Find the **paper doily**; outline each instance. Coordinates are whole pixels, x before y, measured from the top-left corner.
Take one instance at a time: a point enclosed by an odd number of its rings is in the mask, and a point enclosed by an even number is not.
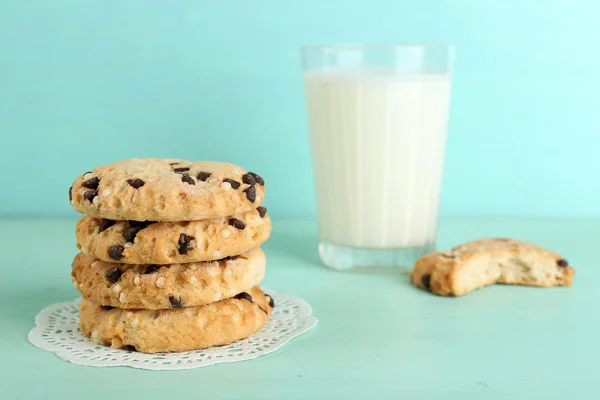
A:
[[[34,346],[54,353],[60,358],[74,364],[99,367],[122,366],[152,370],[176,370],[191,369],[220,363],[235,362],[252,359],[275,351],[293,338],[313,328],[317,323],[317,319],[311,315],[312,309],[304,300],[290,294],[278,294],[271,290],[267,290],[274,298],[276,306],[270,319],[263,329],[246,339],[224,346],[185,352],[148,354],[110,348],[85,337],[79,329],[79,316],[78,309],[81,297],[73,301],[53,304],[43,309],[35,318],[35,327],[28,333],[28,339]]]

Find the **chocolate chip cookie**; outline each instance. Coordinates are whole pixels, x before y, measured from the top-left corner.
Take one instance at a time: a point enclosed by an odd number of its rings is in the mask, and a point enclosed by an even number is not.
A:
[[[411,281],[417,286],[442,296],[460,296],[482,287],[497,283],[545,287],[558,286],[568,286],[572,284],[575,271],[563,257],[558,254],[532,244],[512,239],[500,238],[496,239],[483,239],[463,244],[448,251],[436,252],[421,257],[416,263],[413,270],[410,274]]]
[[[247,290],[261,282],[265,273],[266,262],[264,254],[260,249],[256,248],[240,255],[213,262],[162,265],[158,264],[132,265],[105,262],[80,253],[75,257],[72,267],[72,279],[76,288],[88,299],[98,304],[126,309],[147,309],[151,310],[195,306],[211,303],[225,299]]]
[[[260,330],[268,320],[273,309],[271,297],[256,286],[232,298],[201,306],[161,310],[126,310],[102,306],[83,298],[80,308],[80,328],[84,335],[113,348],[124,348],[147,353],[187,351],[228,344],[247,337]]]
[[[104,261],[134,264],[157,264],[184,263],[215,260],[239,254],[259,246],[268,239],[271,231],[271,222],[264,206],[239,215],[187,222],[156,222],[120,221],[101,219],[85,216],[78,221],[76,229],[77,247],[86,254]]]
[[[191,221],[240,214],[256,208],[264,198],[265,183],[262,177],[232,164],[216,162],[194,162],[172,159],[133,159],[100,166],[78,177],[69,190],[69,200],[76,210],[89,216],[111,220],[156,221]]]

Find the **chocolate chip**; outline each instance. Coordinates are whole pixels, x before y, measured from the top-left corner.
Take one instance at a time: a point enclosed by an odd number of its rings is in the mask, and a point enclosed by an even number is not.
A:
[[[93,202],[93,199],[97,196],[98,192],[97,190],[89,190],[85,192],[83,196],[84,198],[85,199],[91,202]]]
[[[133,242],[138,232],[142,230],[145,226],[138,226],[134,227],[131,227],[125,230],[123,234],[123,236],[127,242]]]
[[[234,255],[235,256],[230,256],[223,258],[217,261],[221,262],[224,262],[236,260],[238,258],[239,258],[238,256]]]
[[[121,277],[122,273],[118,268],[115,268],[108,270],[105,275],[106,279],[111,283],[113,284],[117,282]]]
[[[157,272],[161,267],[160,265],[154,264],[150,264],[152,265],[148,265],[143,273],[144,274],[151,274]]]
[[[116,223],[116,221],[107,219],[102,219],[99,225],[99,233],[104,231]]]
[[[128,222],[131,227],[144,227],[144,228],[151,224],[155,223],[155,221],[139,221],[129,220]]]
[[[260,306],[258,306],[260,310],[264,312],[266,314],[268,314],[268,312]]]
[[[127,182],[129,185],[136,189],[140,188],[140,187],[144,186],[145,182],[141,179],[138,178],[134,179],[128,179]]]
[[[182,182],[183,182],[187,183],[191,185],[195,185],[195,182],[193,178],[187,173],[183,173],[182,178]]]
[[[563,259],[559,259],[558,261],[557,259],[557,265],[560,267],[567,267],[569,265],[567,260]]]
[[[237,189],[241,186],[240,182],[237,181],[229,178],[225,178],[224,180],[223,178],[223,182],[228,182],[231,186],[233,189]]]
[[[137,352],[137,348],[136,350],[135,346],[130,345],[126,345],[121,349],[129,352]]]
[[[111,310],[115,308],[115,307],[108,305],[105,305],[101,306],[101,309],[104,310]]]
[[[108,249],[108,253],[111,259],[118,260],[120,260],[125,249],[122,245],[113,245]]]
[[[205,181],[212,175],[210,172],[199,172],[197,176],[197,179],[204,182]]]
[[[256,190],[254,185],[253,185],[244,190],[244,191],[248,200],[253,203],[256,199]]]
[[[248,174],[252,176],[255,180],[257,184],[264,186],[265,184],[265,183],[262,177],[261,177],[257,174],[253,172],[248,172]]]
[[[123,232],[123,237],[129,242],[133,242],[133,241],[138,233],[143,229],[152,224],[156,222],[152,221],[136,221],[130,220],[132,221],[128,221],[130,225],[130,228],[126,229],[124,233]]]
[[[229,224],[230,225],[238,229],[242,230],[245,228],[245,224],[240,220],[235,218],[231,218],[228,222]]]
[[[88,171],[82,174],[82,176],[84,176],[88,174],[92,173],[92,171]]]
[[[236,299],[243,299],[247,300],[252,303],[253,303],[253,300],[251,295],[245,292],[241,292],[243,293],[240,293],[233,297]]]
[[[72,201],[72,185],[69,189],[69,201]]]
[[[82,185],[83,187],[91,189],[97,189],[100,181],[101,180],[97,177],[93,177],[83,182]]]
[[[196,239],[192,236],[191,236],[181,233],[178,242],[178,248],[179,254],[186,254],[195,247],[190,242]]]
[[[275,307],[275,303],[273,297],[267,294],[266,295],[268,298],[269,296],[269,305],[272,309],[273,308]]]
[[[173,162],[168,164],[171,166],[173,166],[179,164],[179,162]]]
[[[431,276],[430,274],[426,274],[422,276],[421,281],[421,282],[426,289],[429,290],[431,289]]]
[[[183,306],[183,305],[180,299],[175,298],[177,297],[171,296],[169,298],[172,308],[182,308]]]
[[[191,169],[188,167],[178,167],[180,168],[175,168],[172,170],[176,173],[182,173],[187,172]]]
[[[257,183],[255,178],[251,174],[247,173],[242,176],[242,182],[246,184],[253,185]]]
[[[267,209],[264,207],[260,206],[256,208],[261,218],[264,218],[267,212]]]

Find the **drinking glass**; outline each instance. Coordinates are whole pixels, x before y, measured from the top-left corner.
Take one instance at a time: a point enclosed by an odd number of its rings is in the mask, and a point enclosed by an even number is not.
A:
[[[315,183],[319,231],[319,255],[327,266],[340,270],[399,271],[410,269],[419,257],[435,249],[451,87],[452,48],[447,45],[381,45],[367,46],[342,45],[338,46],[304,46],[302,50],[304,81]]]

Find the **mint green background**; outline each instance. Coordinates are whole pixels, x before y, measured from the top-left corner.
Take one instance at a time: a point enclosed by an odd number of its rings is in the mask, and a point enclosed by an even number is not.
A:
[[[129,157],[154,156],[227,160],[264,174],[269,186],[267,203],[273,216],[309,216],[315,213],[298,50],[301,43],[373,43],[454,42],[458,51],[442,207],[443,215],[540,216],[558,217],[599,215],[600,191],[598,184],[600,129],[598,122],[600,8],[594,0],[502,1],[466,0],[278,1],[274,0],[238,1],[0,1],[0,216],[74,216],[67,202],[67,188],[77,175],[97,165]]]

